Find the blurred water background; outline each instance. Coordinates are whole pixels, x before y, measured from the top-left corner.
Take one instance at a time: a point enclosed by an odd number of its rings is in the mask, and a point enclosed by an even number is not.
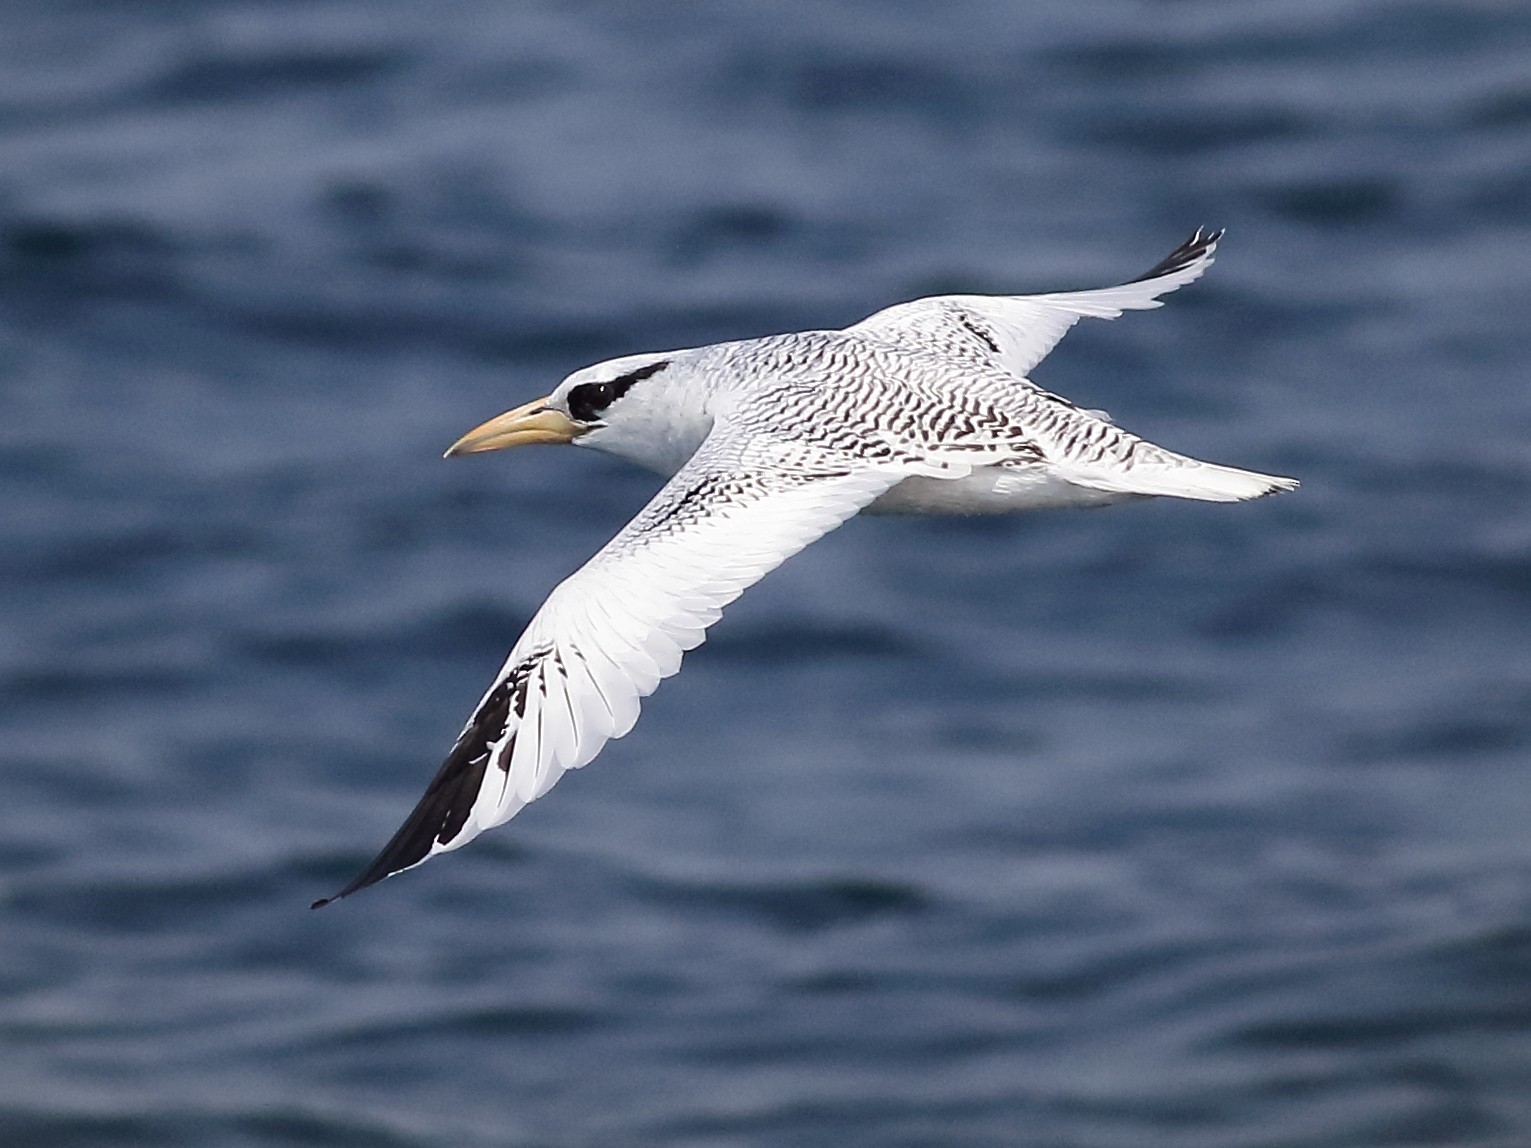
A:
[[[1517,0],[990,0],[839,4],[268,0],[15,3],[0,10],[0,1142],[37,1148],[389,1146],[1517,1146],[1531,1143],[1531,419],[1525,312],[1531,292],[1531,8]],[[305,907],[355,873],[404,817],[530,612],[652,494],[658,480],[590,452],[546,450],[443,463],[440,450],[466,428],[605,356],[850,321],[896,300],[933,292],[1093,287],[1140,273],[1200,223],[1230,229],[1215,269],[1160,311],[1077,327],[1036,377],[1175,450],[1303,479],[1299,494],[1233,507],[1166,502],[1000,521],[855,520],[753,589],[598,763],[473,847],[318,914]]]

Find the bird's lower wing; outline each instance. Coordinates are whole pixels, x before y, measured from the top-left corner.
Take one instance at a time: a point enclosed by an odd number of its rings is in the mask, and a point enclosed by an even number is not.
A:
[[[684,652],[697,646],[728,603],[786,559],[857,512],[904,477],[898,470],[870,468],[860,461],[757,439],[742,443],[717,430],[639,515],[581,569],[557,587],[531,621],[414,811],[374,861],[336,896],[342,897],[462,844],[508,819],[551,788],[565,771],[587,764],[608,740],[628,733],[638,716],[640,701],[679,669]]]
[[[1047,355],[1069,329],[1083,317],[1114,318],[1129,310],[1162,307],[1158,297],[1198,279],[1211,263],[1221,232],[1198,231],[1142,276],[1123,284],[1085,291],[1015,296],[950,295],[930,297],[896,305],[871,315],[847,330],[900,346],[920,348],[1001,368],[1022,380]]]

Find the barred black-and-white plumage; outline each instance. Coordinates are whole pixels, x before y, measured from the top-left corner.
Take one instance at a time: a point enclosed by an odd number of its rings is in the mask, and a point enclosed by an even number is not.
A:
[[[844,330],[806,332],[612,360],[569,375],[549,396],[499,416],[466,435],[447,453],[463,454],[534,442],[569,442],[596,447],[673,476],[646,508],[581,569],[556,588],[528,626],[415,810],[376,859],[338,895],[343,896],[458,846],[509,818],[634,725],[641,701],[700,643],[725,606],[782,561],[859,511],[984,514],[1053,506],[1088,506],[1153,495],[1233,502],[1297,487],[1294,480],[1205,463],[1160,448],[1035,385],[1026,376],[1077,320],[1160,306],[1157,297],[1202,275],[1222,234],[1199,231],[1145,275],[1122,285],[1089,291],[1010,297],[944,295],[889,307]]]

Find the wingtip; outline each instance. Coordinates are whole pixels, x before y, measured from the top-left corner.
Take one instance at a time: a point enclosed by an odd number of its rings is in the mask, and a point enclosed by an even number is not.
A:
[[[321,898],[311,903],[310,910],[317,910],[371,886],[403,870],[391,868],[385,863],[386,851],[384,855],[375,860],[356,878],[335,894]]]
[[[354,879],[333,895],[321,898],[311,903],[310,910],[316,910],[352,895],[404,870],[412,865],[395,867],[390,862],[390,851],[396,843],[390,841],[390,847],[376,858]]]
[[[352,881],[332,896],[314,901],[309,908],[318,909],[423,863],[437,850],[437,845],[456,840],[459,844],[468,838],[461,836],[481,784],[489,755],[485,748],[501,736],[509,715],[514,684],[502,677],[480,706],[413,811],[380,852]]]
[[[1212,248],[1223,238],[1226,232],[1225,228],[1210,229],[1199,225],[1181,246],[1180,250],[1187,251]]]
[[[1251,479],[1259,480],[1258,485],[1237,495],[1236,501],[1250,501],[1296,490],[1301,485],[1297,479],[1285,476],[1263,474],[1256,472],[1241,472],[1248,474]]]
[[[310,910],[317,910],[344,898],[374,882],[366,881],[359,877],[335,894],[315,900],[310,906]]]
[[[1210,230],[1199,225],[1188,238],[1154,266],[1131,282],[1143,282],[1174,274],[1190,267],[1203,260],[1210,262],[1218,244],[1225,234],[1225,229],[1219,228]]]

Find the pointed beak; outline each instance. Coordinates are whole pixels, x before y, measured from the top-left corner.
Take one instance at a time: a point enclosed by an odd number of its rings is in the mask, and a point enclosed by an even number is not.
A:
[[[443,457],[453,457],[536,443],[569,443],[585,429],[560,412],[548,406],[545,397],[499,415],[474,428],[450,446]]]

